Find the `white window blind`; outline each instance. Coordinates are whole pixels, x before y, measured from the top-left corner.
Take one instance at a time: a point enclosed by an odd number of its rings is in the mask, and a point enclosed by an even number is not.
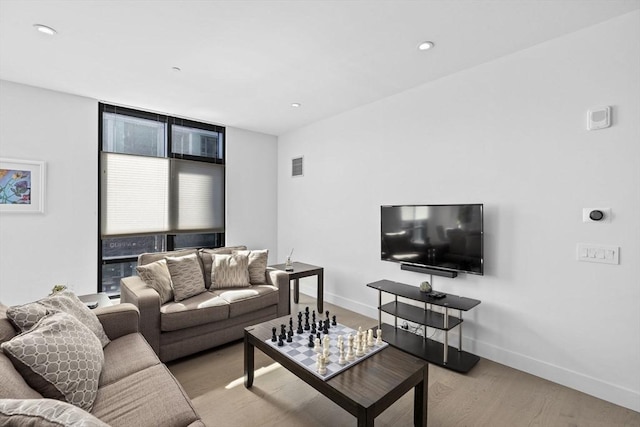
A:
[[[108,236],[165,232],[169,230],[168,200],[169,174],[169,159],[102,152],[101,156],[102,172],[101,170],[102,190],[101,196],[102,236]]]
[[[219,232],[224,231],[224,165],[203,162],[172,159],[172,185],[171,198],[172,220],[173,230],[177,232],[194,231]]]

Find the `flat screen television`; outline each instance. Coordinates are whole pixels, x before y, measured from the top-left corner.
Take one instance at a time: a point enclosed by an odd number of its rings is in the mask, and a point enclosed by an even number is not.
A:
[[[483,275],[483,204],[453,204],[451,205],[405,205],[381,206],[381,260],[389,261],[437,270],[460,272]]]

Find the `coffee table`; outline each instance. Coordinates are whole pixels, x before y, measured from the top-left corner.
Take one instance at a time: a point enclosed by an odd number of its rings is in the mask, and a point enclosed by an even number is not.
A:
[[[265,342],[272,337],[272,328],[288,323],[289,315],[281,318],[245,328],[244,333],[244,386],[251,389],[254,379],[254,349],[257,348],[312,387],[357,418],[359,427],[374,427],[374,419],[401,397],[413,388],[414,392],[414,425],[422,427],[427,425],[427,407],[428,363],[424,360],[403,352],[390,346],[369,357],[327,381],[321,379]]]

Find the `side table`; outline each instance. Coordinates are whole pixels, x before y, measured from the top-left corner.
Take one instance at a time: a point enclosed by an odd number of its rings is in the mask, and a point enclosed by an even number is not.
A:
[[[98,306],[93,308],[103,307],[113,305],[110,299],[106,293],[93,293],[95,294],[79,295],[78,297],[82,302],[87,303],[93,303],[97,302]]]
[[[316,266],[299,262],[292,262],[293,271],[285,271],[285,263],[268,266],[278,270],[284,271],[289,275],[289,281],[294,280],[294,302],[298,304],[299,298],[299,279],[304,277],[317,276],[317,306],[319,314],[323,312],[323,267]]]

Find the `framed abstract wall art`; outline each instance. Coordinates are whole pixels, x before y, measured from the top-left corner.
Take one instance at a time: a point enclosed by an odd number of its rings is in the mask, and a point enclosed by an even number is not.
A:
[[[45,174],[45,163],[41,161],[20,160],[0,158],[0,212],[31,213],[44,213]]]

